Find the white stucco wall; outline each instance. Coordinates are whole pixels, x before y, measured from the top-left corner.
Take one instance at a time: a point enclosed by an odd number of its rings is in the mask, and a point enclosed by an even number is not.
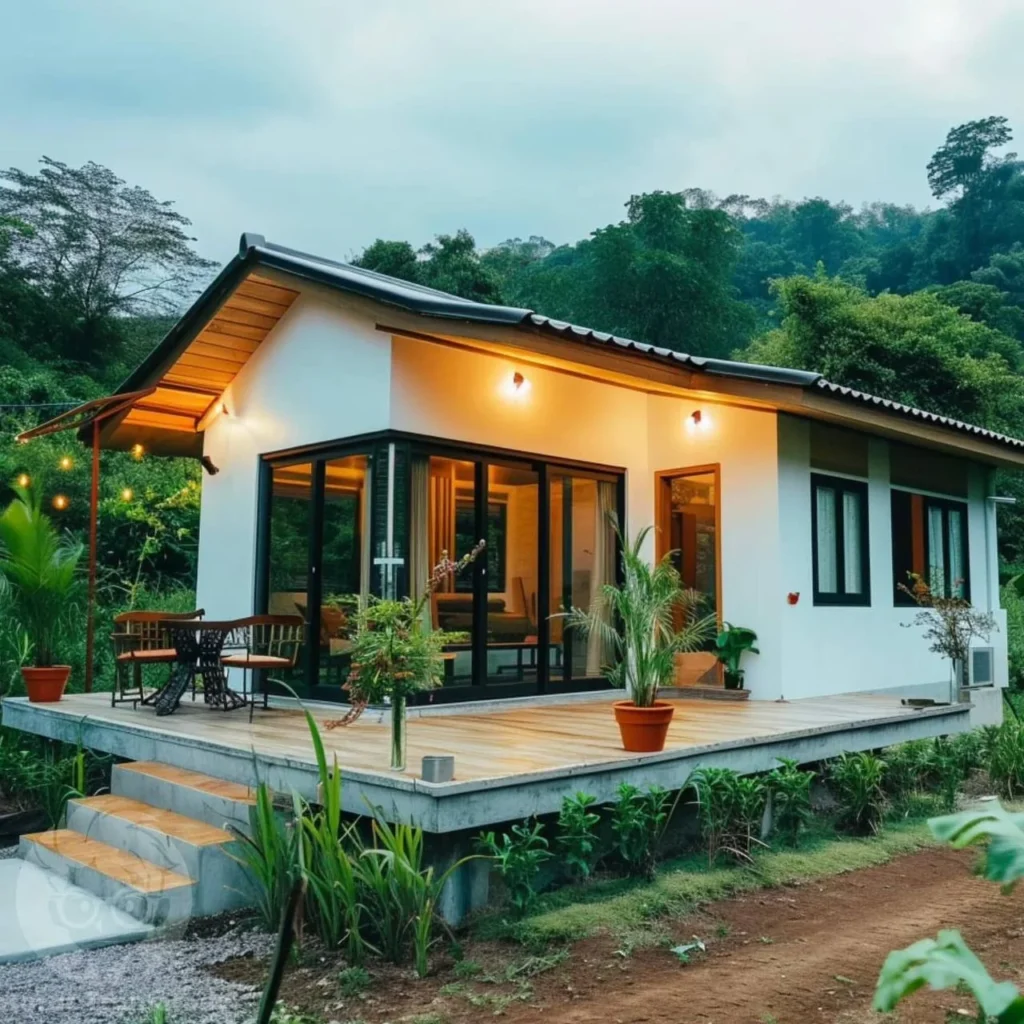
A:
[[[810,421],[779,415],[779,500],[782,630],[782,670],[779,682],[786,698],[844,692],[894,690],[911,695],[949,697],[949,665],[930,651],[914,621],[915,609],[895,605],[892,594],[892,544],[888,443],[881,437],[869,440],[868,510],[871,602],[867,607],[813,605],[810,476]],[[991,512],[986,500],[986,470],[972,466],[969,480],[968,519],[971,592],[974,605],[997,613],[1001,631],[992,636],[990,645],[996,649],[996,678],[1006,685],[1005,622],[997,602],[993,608],[985,519]],[[788,592],[800,593],[798,604],[791,606],[784,601]]]
[[[948,676],[944,663],[927,651],[908,609],[894,607],[891,595],[891,546],[887,441],[870,440],[869,514],[872,600],[870,608],[813,606],[810,505],[809,424],[796,418],[705,401],[656,396],[555,371],[517,365],[512,360],[386,335],[343,299],[313,290],[304,293],[254,355],[224,397],[230,415],[218,417],[207,429],[204,449],[221,471],[204,479],[199,552],[198,600],[210,616],[229,617],[252,611],[259,465],[261,454],[390,429],[562,459],[622,467],[626,472],[627,519],[631,532],[654,522],[654,473],[718,463],[720,470],[722,612],[725,620],[757,630],[762,654],[746,658],[747,685],[757,700],[901,688],[911,693],[931,684],[939,697]],[[987,501],[987,470],[975,466],[970,477],[969,531],[972,596],[977,605],[995,610],[1002,630],[991,639],[997,653],[997,680],[1006,684],[1005,619],[999,610],[994,546],[995,512]],[[528,390],[516,397],[507,387],[516,369],[527,376]],[[699,407],[705,430],[687,430],[687,417]],[[801,594],[796,606],[786,602],[790,591]]]
[[[389,423],[391,340],[364,317],[354,316],[342,298],[314,293],[303,293],[242,370],[223,397],[230,414],[217,417],[205,432],[204,451],[221,471],[216,476],[204,476],[201,508],[197,600],[210,617],[223,618],[252,614],[253,606],[259,455],[301,445],[319,443],[386,428]]]

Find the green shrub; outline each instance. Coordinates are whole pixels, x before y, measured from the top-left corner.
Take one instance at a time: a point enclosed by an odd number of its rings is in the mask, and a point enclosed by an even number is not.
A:
[[[801,770],[796,759],[779,758],[780,766],[769,772],[764,781],[771,799],[773,832],[790,844],[796,844],[800,834],[807,826],[812,818],[811,797],[811,785],[815,775],[814,771]]]
[[[968,772],[967,761],[964,750],[950,738],[938,737],[933,741],[930,757],[929,781],[933,789],[939,794],[943,810],[948,813],[955,810],[959,789]]]
[[[988,771],[993,782],[1005,796],[1012,800],[1024,792],[1024,724],[1014,720],[1007,719],[995,732],[989,734]]]
[[[372,978],[368,971],[362,966],[349,966],[340,971],[338,977],[339,986],[342,996],[347,997],[358,996],[372,985]]]
[[[599,857],[599,839],[596,829],[600,821],[600,815],[591,809],[596,800],[594,796],[581,792],[572,797],[566,797],[563,801],[557,825],[558,831],[556,842],[562,853],[564,867],[569,877],[576,880],[589,877]]]
[[[829,763],[829,778],[839,806],[839,824],[850,831],[860,834],[877,831],[881,825],[886,807],[886,801],[882,783],[885,773],[886,763],[870,752],[851,753],[844,753]]]
[[[708,767],[696,770],[690,780],[698,798],[698,812],[702,835],[708,850],[709,862],[714,863],[722,852],[741,862],[750,862],[753,845],[760,842],[759,838],[767,793],[764,780],[754,776],[742,776],[730,769]]]
[[[1010,685],[1016,689],[1024,688],[1024,599],[1012,581],[1001,588],[1001,604],[1006,613],[1007,639]]]
[[[927,774],[930,770],[930,745],[927,740],[916,740],[900,744],[885,750],[884,757],[886,767],[883,782],[886,793],[902,808],[906,805],[913,795],[917,793],[924,787]]]
[[[542,834],[544,826],[535,821],[532,826],[527,819],[521,824],[511,826],[511,834],[503,833],[499,842],[493,832],[482,833],[479,839],[480,846],[493,861],[508,891],[509,902],[517,914],[521,915],[527,912],[533,904],[537,895],[537,882],[542,864],[551,857],[548,841]]]
[[[661,841],[670,819],[672,811],[669,804],[671,794],[662,787],[652,786],[645,793],[626,782],[618,787],[618,799],[613,803],[611,811],[611,826],[617,856],[629,873],[652,877]]]

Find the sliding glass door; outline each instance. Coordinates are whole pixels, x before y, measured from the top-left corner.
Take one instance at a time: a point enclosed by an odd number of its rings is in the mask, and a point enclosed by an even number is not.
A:
[[[345,699],[342,687],[348,674],[352,614],[370,595],[419,596],[426,592],[434,568],[445,557],[457,561],[486,539],[486,552],[464,571],[436,587],[424,607],[422,628],[453,634],[444,649],[444,686],[419,699],[437,701],[534,694],[601,687],[609,655],[599,636],[574,636],[558,614],[572,607],[588,610],[597,606],[601,587],[617,578],[618,557],[613,520],[622,514],[623,474],[559,465],[529,456],[479,451],[438,441],[389,435],[368,440],[361,451],[335,449],[304,455],[301,461],[268,462],[264,476],[264,510],[257,581],[257,611],[302,615],[308,628],[301,663],[289,685],[320,699]]]

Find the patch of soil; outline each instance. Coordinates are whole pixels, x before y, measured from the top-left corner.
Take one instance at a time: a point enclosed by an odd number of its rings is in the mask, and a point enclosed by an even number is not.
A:
[[[290,1005],[320,1014],[327,1020],[380,1022],[431,1016],[460,1024],[500,1013],[513,1024],[756,1024],[772,1021],[782,1024],[861,1024],[881,1020],[869,1010],[876,980],[887,952],[949,927],[959,928],[994,976],[1018,982],[1024,974],[1024,942],[1019,895],[1002,896],[998,887],[971,875],[974,853],[935,848],[904,857],[885,865],[795,887],[765,891],[711,905],[695,916],[665,922],[669,943],[628,952],[610,935],[575,943],[567,960],[522,968],[529,955],[522,948],[497,944],[467,944],[464,957],[479,963],[482,973],[470,979],[450,961],[437,964],[437,974],[420,982],[406,969],[372,968],[373,983],[362,996],[341,997],[337,977],[341,962],[333,957],[314,957],[288,971],[281,997]],[[947,1013],[972,1009],[971,998],[953,993],[918,992],[893,1018],[903,1024],[943,1022]],[[266,977],[266,963],[243,959],[214,968],[219,976],[259,985]],[[667,947],[696,937],[707,942],[707,954],[683,966]],[[520,974],[507,982],[509,967]]]

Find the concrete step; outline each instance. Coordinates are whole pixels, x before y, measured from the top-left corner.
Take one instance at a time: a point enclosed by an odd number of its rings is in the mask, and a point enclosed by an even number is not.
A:
[[[158,925],[186,920],[194,914],[198,888],[195,882],[187,876],[152,863],[136,855],[67,829],[21,836],[19,851],[22,859],[47,870],[79,887],[100,897],[106,902],[142,922]]]
[[[136,941],[154,934],[153,926],[141,922],[104,902],[101,898],[73,884],[65,878],[19,858],[0,858],[0,964],[30,960],[78,950]]]
[[[243,786],[191,771],[156,762],[133,762],[114,766],[112,773],[111,794],[122,796],[220,828],[229,823],[249,833],[249,811],[255,802],[254,792]]]
[[[136,855],[153,864],[189,878],[196,882],[192,914],[205,916],[235,909],[250,903],[252,891],[244,868],[235,858],[241,846],[228,830],[120,795],[106,794],[99,796],[69,801],[67,812],[67,829],[115,848]]]

